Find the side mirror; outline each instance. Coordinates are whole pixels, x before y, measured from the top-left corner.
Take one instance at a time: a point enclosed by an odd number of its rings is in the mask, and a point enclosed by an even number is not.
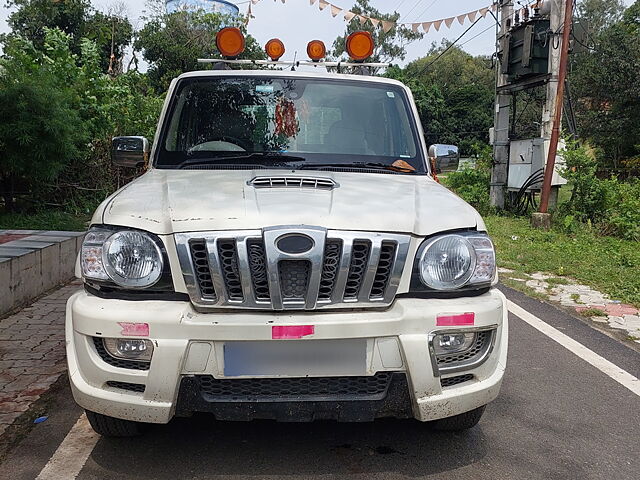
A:
[[[137,168],[146,164],[150,150],[150,143],[145,137],[139,136],[125,136],[112,138],[112,160],[115,165],[123,167],[133,168]]]
[[[428,152],[432,167],[435,169],[435,173],[450,172],[456,171],[458,169],[459,161],[460,160],[458,147],[454,145],[434,144],[429,147],[429,152]]]

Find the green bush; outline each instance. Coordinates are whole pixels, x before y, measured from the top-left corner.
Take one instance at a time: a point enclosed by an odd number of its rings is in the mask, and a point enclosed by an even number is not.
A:
[[[562,173],[567,179],[571,188],[571,196],[569,200],[559,205],[556,214],[561,228],[568,232],[573,233],[577,230],[584,227],[595,228],[597,232],[606,235],[612,235],[631,240],[640,240],[640,183],[637,179],[629,182],[622,182],[615,178],[605,179],[600,179],[596,177],[597,164],[595,152],[589,150],[586,146],[573,143],[562,153],[566,162],[566,167]]]
[[[492,213],[494,210],[490,203],[490,191],[491,161],[492,157],[491,148],[486,145],[476,144],[473,148],[474,154],[476,158],[476,163],[474,167],[466,167],[459,171],[453,172],[442,179],[444,185],[452,190],[463,199],[477,209],[483,216]]]

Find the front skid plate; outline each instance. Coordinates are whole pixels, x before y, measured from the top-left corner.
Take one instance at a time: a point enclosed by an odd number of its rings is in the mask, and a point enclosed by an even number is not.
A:
[[[407,381],[405,373],[393,373],[386,395],[381,398],[377,396],[371,399],[365,399],[360,396],[354,399],[345,396],[333,398],[325,397],[321,400],[308,399],[297,401],[261,401],[257,399],[248,399],[244,401],[210,401],[200,390],[196,377],[184,377],[181,382],[176,411],[176,415],[187,416],[194,412],[211,412],[217,420],[232,421],[247,421],[255,419],[269,419],[284,422],[308,422],[316,420],[335,420],[343,422],[366,422],[385,417],[402,418],[413,418]]]

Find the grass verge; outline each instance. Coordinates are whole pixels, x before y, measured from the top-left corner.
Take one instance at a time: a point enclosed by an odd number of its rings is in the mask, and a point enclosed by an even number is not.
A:
[[[528,219],[497,216],[486,216],[485,220],[489,232],[496,246],[499,266],[514,270],[515,275],[524,273],[545,272],[557,276],[556,283],[561,283],[563,277],[570,277],[601,292],[609,294],[611,298],[635,305],[640,307],[640,243],[633,241],[610,237],[601,237],[585,231],[570,235],[556,231],[545,231],[531,228]]]
[[[72,231],[83,231],[87,229],[86,224],[90,219],[90,215],[77,215],[61,211],[49,211],[30,214],[18,213],[6,213],[0,212],[0,229],[33,230],[49,230]]]

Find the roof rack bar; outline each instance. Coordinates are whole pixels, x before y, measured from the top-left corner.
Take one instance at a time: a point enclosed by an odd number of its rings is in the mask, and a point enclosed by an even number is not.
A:
[[[265,60],[235,59],[206,59],[197,59],[198,63],[220,63],[254,65],[272,65],[295,66],[303,65],[307,66],[342,67],[362,67],[385,68],[389,67],[390,63],[371,63],[333,62],[321,61],[317,62],[313,61],[277,61]]]

